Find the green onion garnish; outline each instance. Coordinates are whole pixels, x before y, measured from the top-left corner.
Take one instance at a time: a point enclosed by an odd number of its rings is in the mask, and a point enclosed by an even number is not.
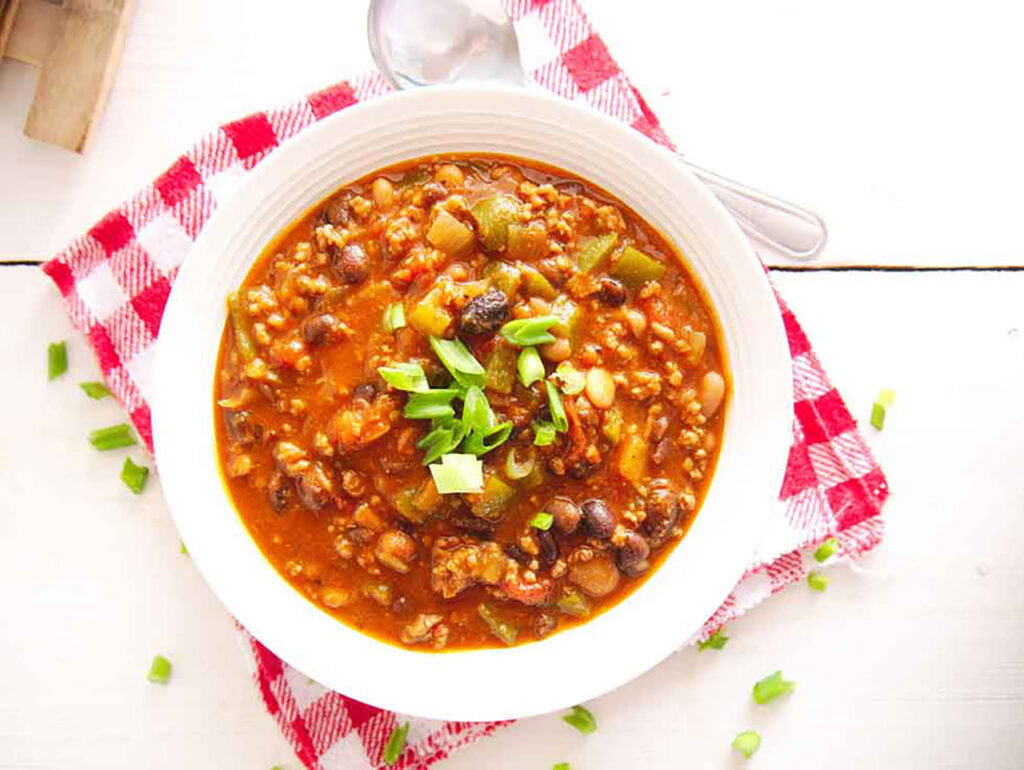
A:
[[[383,757],[384,761],[387,765],[393,765],[398,759],[404,749],[406,740],[410,725],[408,721],[402,725],[395,728],[391,733],[386,744]]]
[[[572,713],[562,717],[563,721],[574,727],[582,733],[587,734],[594,732],[597,728],[596,720],[592,713],[582,706],[577,705],[572,707]]]
[[[386,331],[393,332],[406,326],[406,321],[403,303],[396,302],[387,306],[384,313],[384,326]]]
[[[870,418],[870,423],[876,430],[882,430],[884,426],[887,411],[885,406],[877,402],[872,405],[872,410]]]
[[[172,666],[168,659],[160,655],[156,655],[153,660],[148,675],[148,681],[165,685],[168,683]]]
[[[507,452],[505,463],[505,474],[508,479],[513,480],[520,480],[529,476],[534,470],[536,464],[535,453],[533,449],[528,447],[525,455],[525,459],[520,460],[518,451],[514,446]]]
[[[55,342],[48,345],[48,380],[53,380],[65,373],[68,366],[66,341]]]
[[[568,429],[568,420],[559,394],[554,384],[547,380],[544,383],[547,395],[549,409],[555,429],[559,432],[566,432]]]
[[[475,430],[468,434],[463,442],[462,451],[474,455],[481,455],[491,451],[507,441],[511,434],[513,425],[510,420],[482,430]]]
[[[553,315],[547,315],[531,318],[518,319],[504,324],[499,331],[502,337],[511,344],[520,347],[535,346],[555,341],[555,337],[547,331],[552,326],[559,322],[559,318]]]
[[[140,494],[145,487],[149,473],[149,467],[137,465],[130,458],[126,457],[121,473],[121,479],[130,490],[136,494]]]
[[[546,531],[550,529],[553,523],[553,515],[547,512],[541,511],[534,515],[530,522],[530,525],[540,530]]]
[[[441,456],[441,463],[428,465],[439,494],[471,493],[479,493],[483,491],[483,484],[482,461],[470,454],[457,454],[452,453]]]
[[[92,431],[89,435],[89,441],[97,450],[104,451],[134,445],[136,441],[128,425],[124,423]]]
[[[188,551],[183,541],[180,541],[180,553],[186,555],[188,555]]]
[[[524,387],[528,387],[534,383],[543,379],[545,375],[545,368],[540,356],[536,348],[531,346],[523,349],[520,353],[518,359],[518,368],[519,378]]]
[[[698,651],[702,651],[706,649],[722,650],[730,638],[723,634],[724,626],[715,630],[715,632],[705,640],[698,642]]]
[[[552,770],[571,770],[569,762],[561,762],[554,764]]]
[[[559,364],[552,377],[558,382],[561,391],[567,395],[576,395],[583,391],[585,386],[586,374],[575,368],[570,362],[566,361]]]
[[[889,389],[880,389],[877,402],[888,408],[893,404],[895,395],[893,390]]]
[[[465,434],[465,429],[463,421],[452,419],[439,420],[437,426],[417,442],[417,448],[425,450],[425,455],[422,462],[426,466],[443,455],[453,451],[462,440]]]
[[[839,551],[839,544],[835,537],[831,537],[826,540],[815,550],[814,555],[815,560],[819,563],[824,563],[827,561]]]
[[[90,399],[98,400],[112,395],[108,388],[103,383],[97,382],[83,382],[78,384],[83,391]]]
[[[810,570],[807,576],[807,582],[810,588],[817,591],[825,591],[829,583],[829,579],[821,573],[815,570]]]
[[[483,367],[474,357],[462,341],[458,339],[448,340],[430,336],[430,344],[436,355],[460,385],[467,388],[473,385],[483,387],[485,380],[485,371]]]
[[[547,446],[554,442],[556,434],[555,426],[549,422],[540,422],[533,425],[534,435],[534,444],[537,446]]]
[[[732,742],[732,748],[742,754],[745,758],[749,759],[758,749],[761,743],[760,735],[755,731],[745,731],[738,734]]]
[[[398,390],[414,392],[427,392],[430,388],[421,365],[417,363],[397,363],[390,367],[378,367],[378,373],[387,383]]]
[[[758,704],[765,704],[781,696],[792,692],[795,687],[795,683],[790,681],[784,680],[781,671],[777,671],[765,677],[756,683],[753,687],[753,699]]]
[[[493,425],[494,416],[488,401],[482,389],[476,385],[468,388],[462,396],[463,402],[462,421],[466,426],[467,432],[485,430]]]
[[[421,392],[415,392],[411,393],[403,410],[403,416],[410,419],[424,419],[447,418],[455,416],[451,401],[463,392],[458,389],[451,388],[449,389],[434,389]]]

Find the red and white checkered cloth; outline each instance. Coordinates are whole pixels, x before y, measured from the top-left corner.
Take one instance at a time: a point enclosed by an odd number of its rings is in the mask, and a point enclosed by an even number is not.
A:
[[[376,72],[329,87],[291,105],[248,116],[219,128],[175,161],[166,172],[104,218],[42,267],[59,289],[74,324],[86,334],[97,355],[110,389],[125,407],[146,445],[152,446],[149,406],[153,345],[177,270],[218,203],[230,195],[245,173],[283,141],[330,114],[388,90]],[[788,467],[772,523],[760,552],[733,592],[697,636],[703,637],[763,599],[805,576],[812,563],[809,552],[828,536],[838,538],[841,556],[852,557],[873,548],[882,538],[881,508],[888,494],[886,479],[856,429],[856,424],[822,368],[796,318],[779,299],[794,365],[795,417]],[[310,681],[245,633],[255,664],[255,677],[266,706],[308,768],[359,770],[383,767],[383,748],[394,726],[410,721],[407,745],[395,768],[426,768],[506,723],[455,723],[409,718],[355,701]],[[539,84],[566,98],[582,101],[633,126],[656,142],[673,147],[650,109],[613,60],[575,0],[505,0],[519,33],[524,66]]]

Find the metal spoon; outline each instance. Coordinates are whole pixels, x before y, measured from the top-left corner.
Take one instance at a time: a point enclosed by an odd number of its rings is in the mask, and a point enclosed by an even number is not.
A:
[[[516,31],[500,0],[371,0],[368,17],[369,44],[374,60],[387,82],[399,89],[460,81],[493,82],[525,86],[533,84],[522,68]],[[681,162],[706,184],[730,212],[748,235],[787,257],[809,259],[818,255],[826,243],[827,231],[823,220],[815,213],[711,172],[680,158]]]

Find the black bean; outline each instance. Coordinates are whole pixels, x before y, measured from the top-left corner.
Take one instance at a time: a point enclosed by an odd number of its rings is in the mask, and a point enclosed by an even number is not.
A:
[[[570,534],[576,530],[582,517],[582,511],[572,500],[564,496],[557,496],[550,500],[545,508],[553,517],[555,527],[566,534]]]
[[[324,210],[324,218],[326,222],[337,227],[345,227],[351,223],[352,215],[348,202],[342,198],[336,198],[328,203]]]
[[[540,550],[539,561],[542,569],[549,567],[557,561],[559,553],[557,544],[552,533],[546,530],[537,530],[536,535]]]
[[[343,281],[348,284],[355,284],[364,281],[369,274],[369,260],[365,251],[361,245],[352,242],[341,248],[331,247],[332,266],[334,270]]]
[[[329,313],[323,313],[307,318],[302,325],[302,333],[305,340],[312,345],[321,345],[337,337],[339,326],[339,321],[335,316]]]
[[[589,536],[599,539],[606,539],[615,531],[616,520],[609,507],[603,500],[594,498],[586,501],[581,505],[583,520]]]
[[[592,471],[594,467],[590,462],[582,458],[572,463],[568,466],[568,472],[570,476],[576,479],[583,479]]]
[[[292,486],[287,476],[280,470],[275,470],[272,474],[269,481],[267,489],[268,499],[272,507],[276,512],[281,513],[285,510],[290,500],[292,490]]]
[[[409,520],[399,516],[394,523],[396,528],[409,535],[413,535],[415,532],[415,525]]]
[[[499,290],[492,288],[484,293],[470,300],[462,310],[460,317],[460,330],[467,334],[479,334],[497,331],[501,326],[507,316],[509,307],[508,299],[504,293]]]
[[[353,390],[353,400],[360,399],[368,402],[372,402],[376,394],[376,386],[372,383],[363,383],[356,386]]]
[[[650,547],[646,539],[634,532],[628,535],[618,550],[617,563],[620,570],[627,574],[637,574],[647,568],[647,558],[650,552]]]
[[[603,277],[600,282],[599,299],[605,304],[612,307],[617,307],[623,305],[626,300],[626,291],[622,284],[618,280],[608,277]]]
[[[408,615],[412,609],[412,603],[405,597],[400,595],[392,604],[391,609],[394,614],[401,616]]]
[[[518,544],[512,543],[506,543],[503,547],[504,554],[522,565],[526,565],[531,561],[531,557]]]
[[[660,540],[668,536],[678,520],[680,513],[680,506],[671,488],[662,480],[657,480],[652,483],[652,487],[645,504],[645,518],[643,522],[643,529],[653,540]]]
[[[533,624],[533,630],[535,638],[542,638],[550,634],[557,626],[557,617],[552,613],[546,612],[542,612],[535,616]]]
[[[255,421],[248,410],[238,411],[227,409],[224,414],[227,427],[232,438],[241,446],[248,446],[261,440],[263,433],[262,426]]]
[[[473,535],[486,536],[493,534],[494,528],[493,524],[475,516],[462,513],[453,513],[448,516],[448,520],[453,526],[466,531]]]
[[[327,486],[329,480],[321,467],[314,466],[296,478],[295,485],[298,499],[303,506],[312,511],[317,511],[323,508],[331,499],[331,493]]]

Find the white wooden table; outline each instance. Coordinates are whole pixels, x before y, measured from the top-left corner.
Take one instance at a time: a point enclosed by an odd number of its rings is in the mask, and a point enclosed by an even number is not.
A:
[[[1020,227],[1023,120],[1017,95],[1024,55],[1016,41],[1019,23],[995,0],[954,11],[865,0],[848,8],[806,0],[739,0],[681,4],[670,23],[645,24],[664,5],[656,0],[589,0],[592,19],[685,150],[701,163],[819,209],[833,228],[829,252],[808,271],[773,273],[857,417],[864,420],[879,386],[898,391],[884,433],[867,432],[892,484],[887,542],[856,571],[836,567],[825,595],[795,586],[730,626],[731,641],[722,652],[682,651],[637,681],[590,704],[601,729],[583,738],[553,715],[523,721],[442,764],[449,770],[544,768],[568,760],[574,770],[740,766],[728,743],[741,729],[759,729],[765,741],[755,761],[763,767],[1019,768],[1024,745],[1024,564],[1018,555],[1024,532],[1024,238]],[[89,429],[121,419],[116,404],[87,401],[75,384],[99,371],[65,317],[55,291],[35,267],[6,265],[0,269],[0,351],[4,419],[0,445],[0,768],[299,768],[248,680],[231,621],[179,548],[157,483],[136,499],[118,480],[121,458],[94,452],[84,440]],[[21,138],[19,128],[33,88],[33,73],[9,62],[0,67],[0,258],[8,262],[43,258],[167,164],[198,135],[221,121],[316,88],[368,65],[362,26],[364,3],[308,0],[269,5],[139,0],[117,82],[92,151],[83,158]],[[777,667],[799,682],[793,697],[765,708],[751,705],[750,684]],[[45,344],[68,338],[72,370],[58,383],[45,383]],[[144,674],[156,651],[176,665],[170,687],[150,686]],[[850,265],[889,265],[887,271],[850,270]]]

